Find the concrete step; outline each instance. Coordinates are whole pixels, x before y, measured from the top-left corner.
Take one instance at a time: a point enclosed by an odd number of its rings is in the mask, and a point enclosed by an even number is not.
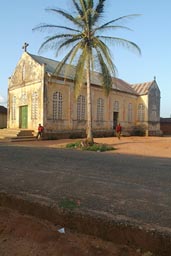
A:
[[[35,132],[34,130],[22,129],[9,129],[5,128],[7,129],[0,129],[0,139],[11,140],[11,141],[14,140],[18,140],[16,141],[23,140],[21,141],[26,140],[35,140]]]
[[[35,141],[36,139],[36,137],[34,136],[20,136],[11,138],[8,139],[12,142],[16,142],[29,141]]]

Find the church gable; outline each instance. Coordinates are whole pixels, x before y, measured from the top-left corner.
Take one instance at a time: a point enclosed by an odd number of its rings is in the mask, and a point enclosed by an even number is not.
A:
[[[24,86],[28,83],[29,83],[41,80],[42,76],[42,69],[41,65],[34,60],[27,52],[24,52],[16,67],[14,72],[10,79],[9,86],[9,87],[13,87]]]

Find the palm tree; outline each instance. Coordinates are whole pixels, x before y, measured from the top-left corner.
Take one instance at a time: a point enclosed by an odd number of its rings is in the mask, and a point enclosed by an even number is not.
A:
[[[92,110],[91,103],[92,105],[91,94],[91,71],[98,67],[98,70],[101,74],[101,82],[107,96],[112,86],[112,76],[116,76],[116,68],[112,60],[109,47],[108,48],[107,43],[116,44],[135,50],[140,54],[141,54],[140,48],[134,43],[122,38],[105,35],[102,34],[106,31],[121,29],[128,29],[130,28],[117,24],[121,21],[126,21],[127,19],[138,15],[131,15],[123,16],[100,25],[99,22],[104,11],[104,5],[107,0],[100,0],[95,4],[95,0],[71,0],[74,6],[75,14],[74,16],[69,12],[53,8],[47,10],[63,17],[73,25],[71,26],[54,25],[46,24],[41,24],[33,29],[42,31],[47,30],[58,31],[51,36],[47,37],[40,47],[39,51],[47,48],[56,51],[56,58],[63,48],[69,48],[68,52],[57,67],[56,72],[57,75],[66,64],[75,64],[74,85],[74,89],[76,97],[78,96],[82,85],[86,83],[87,87],[87,140],[89,143],[93,143],[92,127]]]

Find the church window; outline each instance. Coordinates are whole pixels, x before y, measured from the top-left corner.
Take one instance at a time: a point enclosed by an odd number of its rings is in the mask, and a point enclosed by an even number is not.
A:
[[[145,108],[143,104],[139,104],[138,107],[138,121],[143,122],[145,118]]]
[[[31,118],[34,120],[38,119],[38,93],[36,92],[35,91],[32,95],[32,103],[31,114]]]
[[[86,105],[85,96],[81,95],[80,95],[77,100],[77,120],[85,120],[85,111]]]
[[[113,105],[114,109],[114,112],[119,112],[119,101],[114,101],[114,107]]]
[[[21,102],[21,105],[26,105],[27,103],[27,95],[24,91],[21,95],[21,100],[20,98]]]
[[[62,118],[62,112],[63,98],[61,92],[55,92],[53,95],[53,119],[56,120],[61,120]]]
[[[128,122],[132,122],[132,103],[129,103],[128,106]]]
[[[98,98],[97,103],[97,121],[103,121],[104,117],[104,100],[102,98]]]
[[[13,96],[12,101],[12,116],[11,114],[12,121],[16,120],[16,96]]]

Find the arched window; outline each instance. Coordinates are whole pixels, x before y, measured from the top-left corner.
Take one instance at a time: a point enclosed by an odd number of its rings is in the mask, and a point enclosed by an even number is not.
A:
[[[129,103],[128,106],[128,122],[132,122],[132,103]]]
[[[104,119],[104,100],[102,98],[98,98],[97,103],[97,121],[103,121]]]
[[[145,118],[145,108],[143,104],[139,104],[138,107],[138,120],[139,122],[143,122]]]
[[[56,120],[61,120],[62,118],[62,113],[63,109],[62,108],[63,104],[63,100],[61,92],[55,92],[53,95],[53,119]]]
[[[12,121],[16,120],[16,96],[13,96],[12,101],[12,110],[11,117]]]
[[[31,119],[34,120],[38,119],[38,93],[36,92],[35,91],[32,95],[32,99],[31,114]]]
[[[85,120],[85,111],[86,105],[85,96],[81,95],[80,95],[77,100],[77,120]]]
[[[119,101],[114,101],[114,103],[113,108],[114,112],[119,112]]]

